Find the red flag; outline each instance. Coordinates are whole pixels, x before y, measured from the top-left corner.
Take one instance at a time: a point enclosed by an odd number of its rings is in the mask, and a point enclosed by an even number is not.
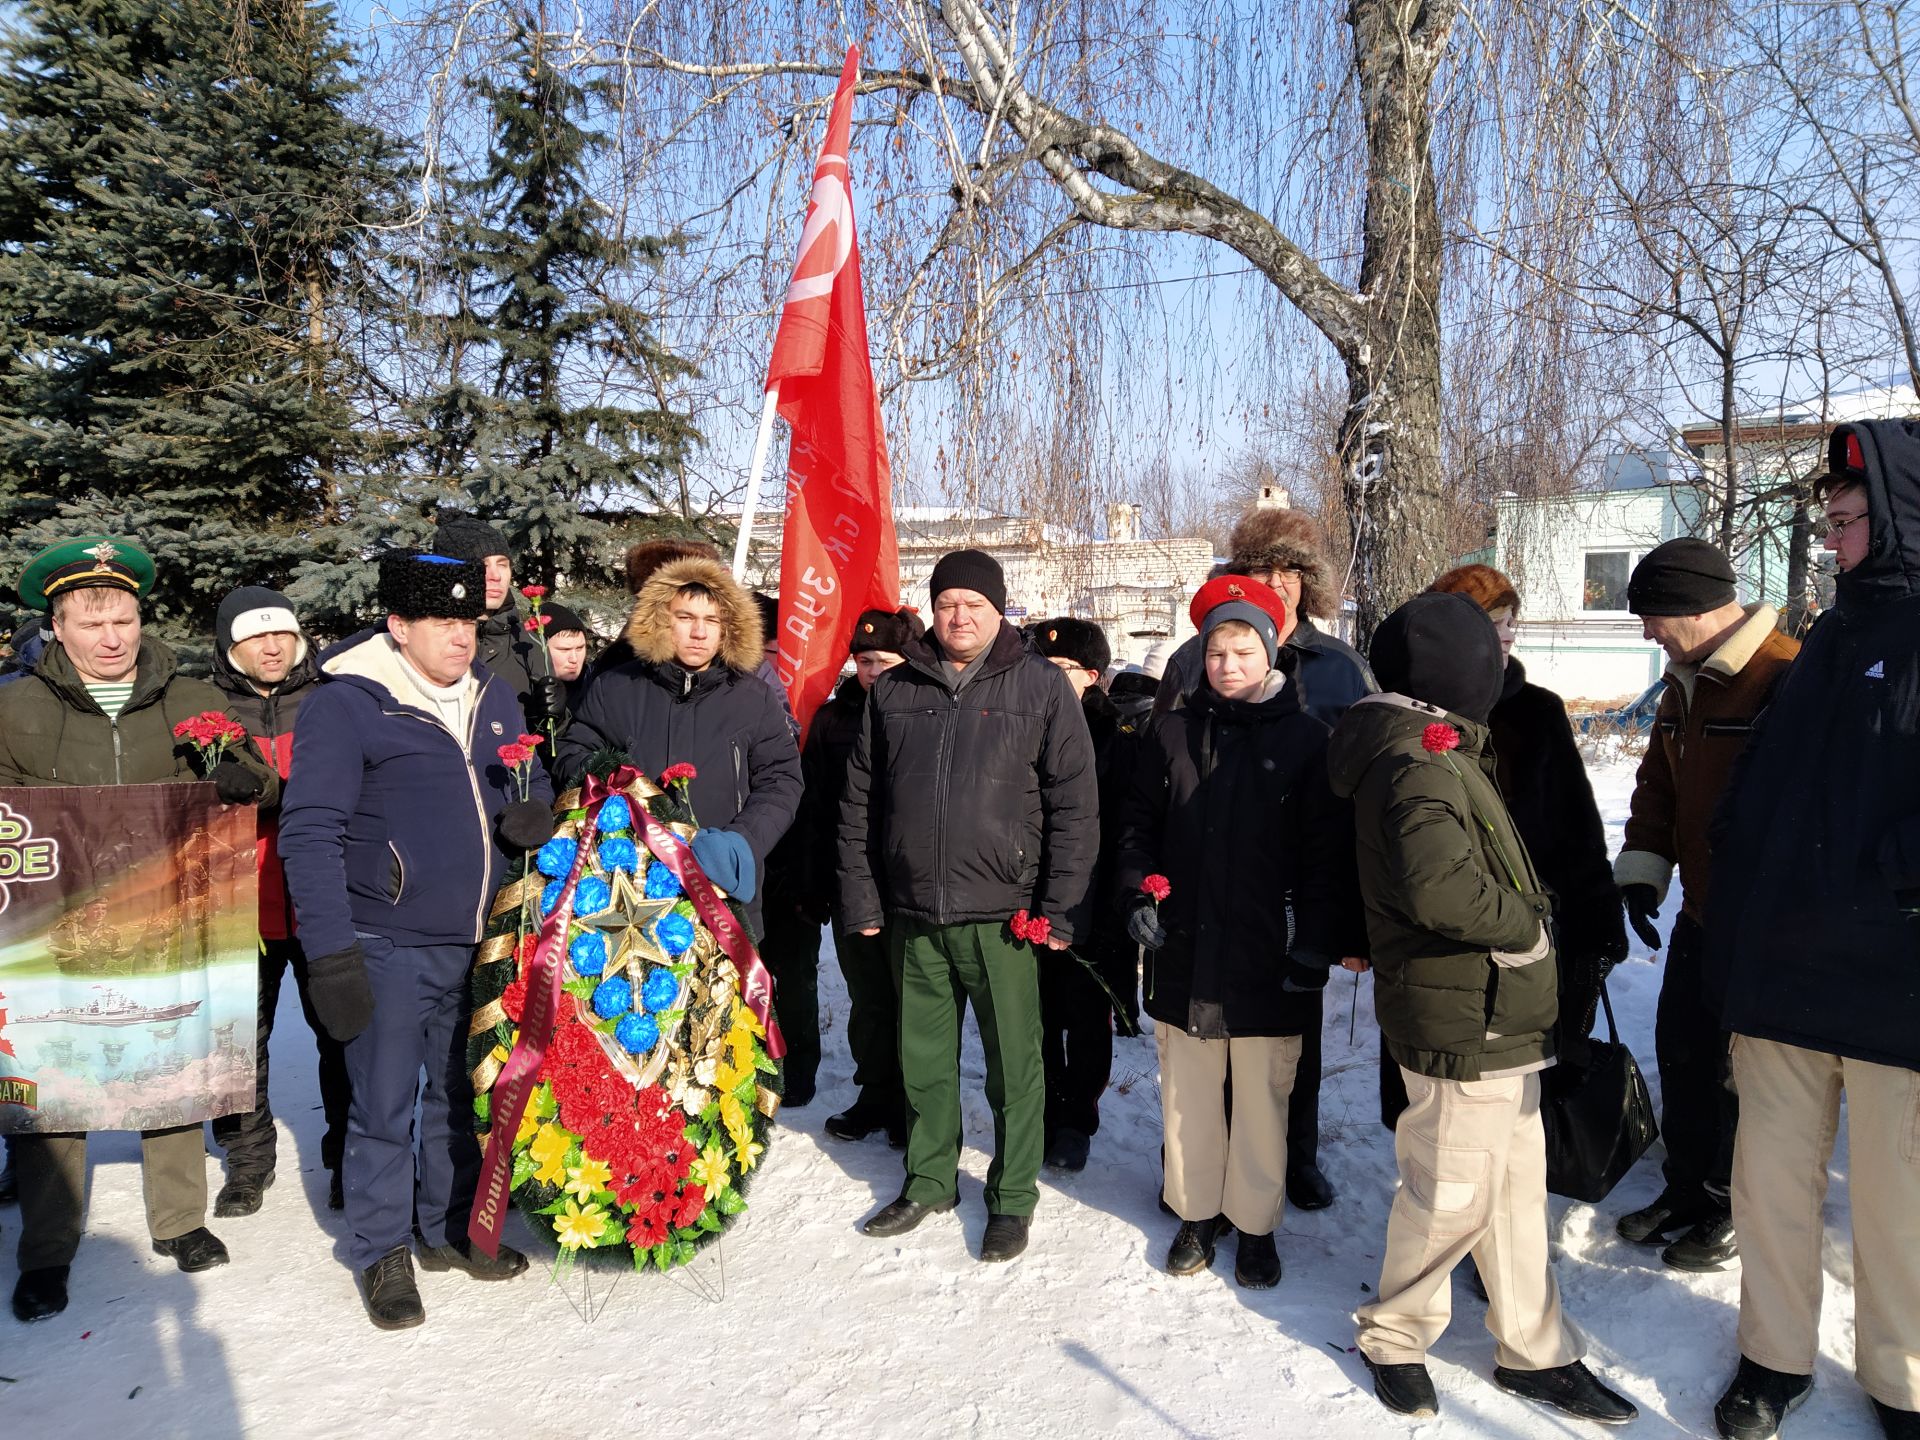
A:
[[[871,368],[848,167],[851,110],[860,54],[855,46],[847,54],[818,164],[798,257],[773,348],[766,387],[779,389],[778,410],[791,426],[776,668],[804,731],[830,693],[847,654],[854,619],[866,608],[897,608],[899,591],[897,545],[891,509],[890,472],[879,402]]]

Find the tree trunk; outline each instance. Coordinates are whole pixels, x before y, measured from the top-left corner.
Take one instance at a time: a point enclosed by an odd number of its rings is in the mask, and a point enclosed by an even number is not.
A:
[[[1719,498],[1719,546],[1730,561],[1733,557],[1738,505],[1738,477],[1735,369],[1730,354],[1723,363],[1721,379],[1721,410],[1720,425],[1723,454],[1723,470],[1721,494]]]
[[[1812,522],[1808,510],[1808,496],[1797,489],[1793,499],[1795,508],[1789,534],[1784,630],[1788,635],[1798,636],[1805,627],[1808,605]]]

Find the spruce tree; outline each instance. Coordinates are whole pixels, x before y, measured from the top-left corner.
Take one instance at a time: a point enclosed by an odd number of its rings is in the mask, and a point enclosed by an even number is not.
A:
[[[292,0],[255,0],[240,12],[220,0],[28,0],[0,49],[0,555],[0,574],[10,584],[26,554],[76,528],[102,528],[143,540],[160,566],[149,618],[174,640],[207,641],[217,600],[236,583],[283,584],[312,546],[311,529],[338,510],[340,473],[359,450],[350,371],[338,340],[346,279],[361,265],[369,221],[382,217],[399,175],[394,148],[382,133],[347,116],[349,56],[331,34],[331,8]]]
[[[456,477],[470,507],[497,523],[517,546],[517,575],[551,585],[563,575],[570,590],[616,590],[610,529],[598,515],[622,497],[658,502],[660,479],[698,437],[685,416],[621,398],[643,375],[674,376],[689,370],[655,339],[643,311],[621,296],[631,268],[659,261],[670,240],[620,235],[590,189],[591,159],[608,143],[593,121],[608,92],[603,82],[577,80],[553,64],[538,13],[520,13],[505,72],[484,78],[476,88],[491,117],[491,139],[485,170],[458,183],[447,261],[452,293],[443,346],[449,381],[423,403],[425,465],[439,476]]]

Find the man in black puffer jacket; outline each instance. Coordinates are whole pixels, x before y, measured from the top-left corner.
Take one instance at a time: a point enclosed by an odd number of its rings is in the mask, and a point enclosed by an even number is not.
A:
[[[846,927],[873,936],[885,925],[901,992],[901,1059],[910,1114],[906,1184],[900,1197],[865,1222],[866,1234],[885,1237],[905,1233],[934,1211],[953,1209],[962,1136],[958,1052],[963,1003],[971,999],[979,1018],[998,1143],[984,1192],[990,1217],[979,1258],[1010,1261],[1026,1246],[1044,1148],[1045,1093],[1036,952],[1010,936],[1009,919],[1022,911],[1046,922],[1040,945],[1057,951],[1087,936],[1090,886],[1100,840],[1095,761],[1085,722],[1068,681],[1004,621],[1005,583],[998,563],[980,550],[960,550],[941,558],[930,579],[934,631],[875,683],[848,777],[840,831],[841,897]],[[1074,964],[1041,950],[1040,963]]]
[[[624,636],[638,659],[592,675],[574,722],[561,738],[559,765],[563,787],[579,782],[595,752],[608,747],[622,752],[651,778],[677,763],[696,767],[688,796],[700,828],[690,845],[705,875],[745,907],[755,935],[763,934],[760,891],[768,856],[795,818],[802,792],[801,759],[778,694],[754,674],[764,658],[759,614],[750,596],[717,561],[691,556],[665,564],[639,590]]]
[[[1732,1070],[1740,1104],[1730,1199],[1742,1257],[1738,1375],[1715,1411],[1722,1436],[1768,1435],[1811,1386],[1820,1332],[1822,1226],[1819,1221],[1844,1091],[1849,1139],[1855,1286],[1855,1368],[1890,1437],[1920,1436],[1920,430],[1910,419],[1842,425],[1831,435],[1828,478],[1817,492],[1839,568],[1836,605],[1817,622],[1757,724],[1712,827],[1712,875],[1705,926],[1705,986],[1732,1038]]]

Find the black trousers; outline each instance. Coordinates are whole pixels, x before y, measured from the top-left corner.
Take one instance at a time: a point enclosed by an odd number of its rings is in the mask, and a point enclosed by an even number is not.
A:
[[[848,931],[836,934],[835,945],[849,997],[847,1039],[861,1102],[881,1108],[885,1114],[905,1116],[905,1096],[900,1057],[900,1019],[899,976],[892,967],[885,931],[872,937]]]
[[[1310,1001],[1312,1011],[1302,1035],[1302,1048],[1288,1105],[1288,1127],[1286,1139],[1286,1161],[1289,1172],[1317,1164],[1319,1137],[1319,1104],[1322,1076],[1322,1051],[1325,989],[1312,993]]]
[[[784,1074],[786,1094],[798,1103],[813,1096],[821,1055],[818,990],[818,971],[822,926],[801,913],[797,906],[775,894],[768,897],[764,913],[765,934],[760,946],[761,957],[773,979],[776,1014],[787,1045]]]
[[[1704,933],[1697,922],[1684,915],[1676,922],[1670,939],[1656,1015],[1655,1050],[1661,1085],[1661,1131],[1668,1153],[1663,1172],[1668,1188],[1684,1192],[1706,1192],[1724,1205],[1729,1194],[1738,1105],[1732,1083],[1728,1037],[1705,997],[1702,970]]]
[[[269,1098],[269,1049],[283,978],[291,967],[305,1019],[317,1042],[320,1093],[326,1125],[321,1151],[323,1163],[330,1171],[339,1169],[344,1151],[350,1090],[343,1046],[328,1035],[313,1009],[309,992],[306,958],[297,939],[262,940],[259,969],[259,1004],[256,1047],[256,1104],[253,1110],[212,1120],[213,1140],[225,1149],[230,1175],[259,1176],[274,1172],[277,1154],[277,1138]]]
[[[1039,951],[1042,1022],[1042,1056],[1046,1087],[1045,1132],[1049,1140],[1063,1128],[1091,1135],[1099,1130],[1098,1100],[1112,1077],[1113,1007],[1097,980],[1079,962],[1067,954]]]

